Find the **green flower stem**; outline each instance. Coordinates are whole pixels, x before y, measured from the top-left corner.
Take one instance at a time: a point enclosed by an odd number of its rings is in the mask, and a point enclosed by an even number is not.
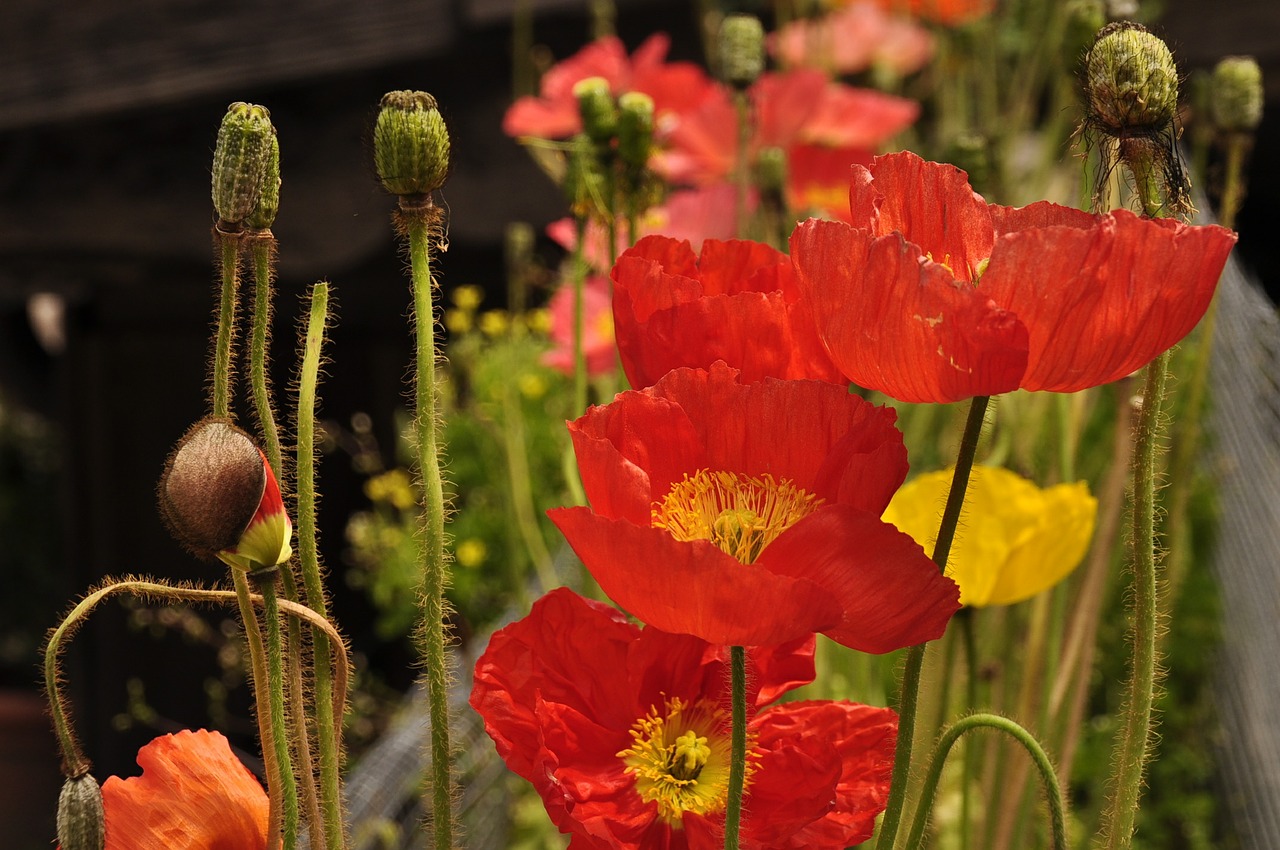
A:
[[[281,766],[276,755],[276,735],[271,720],[266,654],[262,635],[251,597],[248,576],[241,570],[231,568],[231,572],[239,606],[243,626],[249,649],[251,676],[255,697],[255,709],[269,797],[269,847],[279,842],[282,828],[283,808]]]
[[[964,733],[980,728],[990,728],[1010,735],[1026,749],[1039,773],[1043,782],[1051,816],[1052,846],[1055,850],[1066,850],[1065,803],[1054,767],[1038,741],[1024,728],[1010,719],[994,714],[978,713],[960,719],[943,733],[936,745],[922,786],[920,801],[906,845],[907,850],[918,850],[922,847],[925,828],[946,759],[953,745]]]
[[[1229,229],[1234,229],[1236,217],[1243,201],[1245,184],[1244,175],[1246,155],[1250,144],[1250,137],[1242,133],[1234,133],[1226,140],[1226,154],[1224,183],[1220,201],[1219,222]]]
[[[1129,594],[1132,604],[1130,677],[1126,685],[1124,707],[1113,752],[1112,791],[1102,816],[1101,846],[1110,850],[1130,847],[1150,748],[1152,714],[1158,671],[1156,644],[1158,635],[1157,596],[1157,564],[1154,529],[1157,452],[1169,354],[1165,351],[1148,366],[1142,406],[1136,422],[1133,473],[1131,531],[1133,586]]]
[[[239,274],[239,258],[241,234],[224,232],[215,228],[215,235],[220,248],[221,270],[221,289],[213,367],[212,390],[212,410],[214,416],[225,417],[229,416],[233,362],[233,348],[238,300]]]
[[[444,533],[445,512],[437,433],[437,424],[433,287],[430,247],[433,229],[429,214],[409,212],[400,218],[408,235],[413,286],[416,345],[416,401],[415,422],[418,463],[424,489],[423,524],[424,539],[421,551],[423,620],[419,635],[430,708],[431,737],[430,746],[432,779],[431,783],[434,847],[442,850],[453,848],[453,789],[448,698],[449,670],[445,650],[445,592],[447,573]]]
[[[328,318],[329,284],[321,280],[312,286],[309,311],[303,339],[303,358],[298,379],[297,440],[296,467],[298,551],[307,603],[323,617],[327,615],[327,601],[319,564],[316,523],[315,454],[315,418],[318,378]],[[315,710],[320,762],[320,805],[324,827],[324,846],[330,850],[337,850],[345,844],[341,805],[340,776],[341,727],[345,696],[341,702],[334,703],[329,685],[330,672],[322,665],[317,665]],[[314,654],[321,658],[328,651],[331,637],[323,631],[312,627],[312,641]]]
[[[725,850],[739,850],[739,836],[746,766],[746,652],[743,646],[730,646],[732,715],[731,736],[731,755],[728,794],[725,822]]]
[[[877,850],[886,850],[895,846],[907,789],[912,751],[921,675],[925,653],[925,644],[909,648],[905,661],[898,708],[899,728],[889,797],[876,846]],[[957,457],[953,479],[944,511],[932,559],[944,573],[958,523],[990,396],[975,396],[971,402]]]
[[[502,398],[503,412],[502,430],[508,473],[509,493],[518,531],[533,563],[542,591],[546,593],[558,585],[553,560],[538,524],[528,460],[523,410],[513,382],[503,382]],[[524,600],[524,580],[519,580],[515,588],[521,599]]]
[[[269,228],[249,232],[255,287],[250,344],[250,380],[255,412],[260,425],[265,454],[278,482],[285,482],[279,435],[271,397],[268,370],[276,241]],[[297,759],[296,774],[301,782],[312,846],[319,848],[324,846],[310,734],[307,722],[307,700],[302,673],[302,644],[300,620],[289,618],[285,660],[288,666],[289,710],[292,722],[292,742]],[[291,562],[280,566],[280,574],[284,599],[296,602],[300,600]]]
[[[588,403],[588,374],[585,351],[585,288],[586,266],[584,257],[588,220],[586,216],[579,216],[576,221],[577,237],[571,263],[572,270],[573,304],[572,350],[574,374],[574,416],[580,415],[586,410]]]
[[[299,822],[298,796],[290,749],[288,723],[284,695],[285,685],[283,639],[280,627],[280,612],[275,585],[278,569],[270,568],[262,571],[265,575],[254,573],[248,576],[263,599],[263,616],[266,622],[265,646],[267,663],[268,719],[272,729],[272,743],[280,784],[284,850],[292,850],[297,847]]]
[[[745,91],[737,91],[734,95],[737,119],[737,156],[735,206],[735,238],[744,239],[748,238],[748,224],[749,220],[747,202],[750,179],[749,147],[752,131],[750,116],[750,104]]]

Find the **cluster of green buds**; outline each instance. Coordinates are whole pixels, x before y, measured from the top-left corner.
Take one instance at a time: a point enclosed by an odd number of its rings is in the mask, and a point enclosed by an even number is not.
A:
[[[265,230],[273,223],[279,204],[280,177],[278,140],[268,110],[262,106],[237,101],[229,106],[219,129],[212,168],[212,198],[220,232],[236,232],[245,227]]]
[[[564,189],[575,215],[605,217],[610,216],[611,200],[616,192],[638,208],[647,208],[656,198],[656,183],[647,165],[653,149],[655,113],[652,97],[642,92],[626,92],[615,99],[607,79],[590,76],[578,82],[573,89],[583,127],[582,133],[570,141]]]
[[[195,425],[184,435],[168,459],[157,491],[161,513],[174,537],[195,555],[208,559],[217,558],[235,569],[251,572],[277,567],[291,556],[292,525],[283,504],[279,485],[266,458],[250,436],[228,420],[210,416]]]

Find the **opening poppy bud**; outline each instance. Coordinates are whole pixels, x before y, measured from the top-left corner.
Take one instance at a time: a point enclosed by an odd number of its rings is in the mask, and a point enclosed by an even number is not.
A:
[[[249,570],[273,566],[290,557],[292,525],[285,511],[277,482],[266,460],[249,435],[225,419],[209,418],[197,424],[184,436],[168,460],[158,489],[161,513],[177,541],[202,558],[218,557],[233,567]]]
[[[105,822],[101,790],[97,781],[88,773],[66,780],[60,792],[56,820],[57,839],[62,850],[103,850],[105,843]]]
[[[449,168],[450,138],[435,98],[426,92],[401,90],[389,92],[383,96],[374,134],[375,167],[384,187],[390,193],[401,196],[429,194],[443,185]]]
[[[736,87],[745,89],[759,77],[764,67],[764,31],[759,19],[750,15],[730,15],[723,20],[719,32],[719,53],[722,79]]]
[[[1212,74],[1210,103],[1213,122],[1220,131],[1229,133],[1252,132],[1261,122],[1264,98],[1261,69],[1253,57],[1226,57],[1217,64]]]
[[[573,94],[577,102],[584,132],[589,139],[599,144],[608,144],[618,131],[618,109],[607,81],[600,77],[588,77],[576,83],[573,88]]]
[[[634,169],[640,169],[646,167],[652,148],[654,125],[654,103],[650,96],[641,92],[628,92],[621,95],[618,100],[619,112],[618,126],[619,156],[625,165]]]
[[[1177,110],[1178,76],[1176,65],[1167,44],[1140,25],[1128,21],[1109,24],[1100,31],[1086,58],[1086,89],[1091,117],[1097,125],[1115,135],[1138,129],[1159,130],[1171,124]]]
[[[252,229],[261,230],[269,229],[273,224],[279,209],[281,179],[280,174],[278,138],[274,132],[270,138],[267,165],[265,170],[261,189],[256,205],[245,221],[246,226]]]
[[[241,102],[230,104],[220,127],[214,154],[212,174],[212,198],[215,211],[221,223],[238,226],[254,211],[264,186],[275,130],[270,120],[270,113],[265,107]]]

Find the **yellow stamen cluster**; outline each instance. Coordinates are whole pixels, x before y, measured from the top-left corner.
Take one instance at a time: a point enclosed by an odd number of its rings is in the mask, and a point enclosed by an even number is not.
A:
[[[757,477],[723,471],[700,470],[676,483],[661,502],[655,503],[651,510],[652,526],[665,529],[679,541],[708,540],[741,563],[751,564],[772,541],[821,504],[822,500],[786,479],[776,480],[768,474]]]
[[[665,702],[665,714],[654,707],[632,727],[633,745],[617,754],[627,765],[625,772],[635,777],[637,792],[645,802],[657,803],[659,816],[671,826],[680,828],[685,811],[706,816],[723,811],[727,804],[730,763],[730,738],[728,721],[724,711],[705,699],[691,705],[678,697]],[[748,782],[755,766],[749,755],[746,773]]]

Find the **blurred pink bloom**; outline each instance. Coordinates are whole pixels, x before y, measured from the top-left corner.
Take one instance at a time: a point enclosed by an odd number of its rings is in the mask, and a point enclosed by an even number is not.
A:
[[[875,3],[859,1],[822,17],[793,21],[769,36],[768,47],[773,56],[784,66],[816,68],[833,73],[857,73],[872,67],[883,67],[903,76],[919,70],[933,54],[933,40],[929,32],[911,20],[890,13]]]
[[[695,108],[714,88],[714,83],[699,66],[688,62],[664,62],[671,39],[662,32],[650,36],[628,59],[623,43],[617,37],[606,37],[589,44],[573,56],[558,63],[542,77],[540,97],[520,97],[507,111],[503,124],[504,132],[511,137],[528,136],[552,139],[568,138],[581,130],[577,104],[572,91],[575,84],[590,77],[601,77],[607,80],[614,96],[631,91],[644,92],[653,98],[659,129],[667,113],[681,113]]]
[[[875,0],[884,11],[906,14],[946,26],[955,26],[973,21],[990,13],[995,8],[995,0]],[[834,0],[831,5],[849,5],[850,0]]]
[[[610,291],[611,281],[604,276],[592,275],[584,283],[584,322],[583,345],[588,375],[594,377],[614,370],[618,362],[616,348]],[[566,281],[554,294],[549,304],[550,332],[553,348],[543,356],[542,363],[570,376],[574,370],[573,334],[574,314],[574,286]]]

